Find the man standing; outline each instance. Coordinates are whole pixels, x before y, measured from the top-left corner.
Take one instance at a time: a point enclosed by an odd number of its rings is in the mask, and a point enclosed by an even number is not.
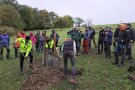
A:
[[[68,78],[68,58],[70,58],[72,69],[72,77],[70,81],[70,83],[75,84],[77,83],[75,79],[75,73],[76,61],[75,57],[76,53],[76,45],[75,41],[70,37],[72,36],[68,36],[68,38],[64,41],[63,50],[62,48],[63,53],[64,63],[64,72],[66,77]]]
[[[89,50],[91,50],[91,45],[93,33],[93,29],[91,27],[87,27],[89,40]]]
[[[72,35],[72,38],[76,43],[77,55],[79,55],[80,47],[80,43],[81,35],[79,31],[79,30],[76,29]]]
[[[23,64],[25,57],[27,60],[28,55],[30,59],[30,64],[33,65],[33,61],[32,48],[32,41],[30,40],[30,36],[26,36],[26,39],[21,38],[19,41],[21,42],[20,45],[20,70],[22,75],[23,73]],[[31,66],[28,67],[33,68]]]
[[[124,24],[120,24],[119,26],[119,30],[120,30],[118,38],[117,43],[115,50],[115,63],[112,64],[114,65],[118,65],[120,67],[124,65],[125,57],[126,44],[128,43],[130,39],[129,35],[129,31],[128,33],[126,29],[127,29],[127,26]],[[121,63],[119,63],[119,59],[118,56],[119,58],[119,53],[121,50],[121,57],[122,55],[121,59]]]
[[[0,58],[3,59],[3,49],[6,48],[7,52],[6,58],[9,59],[10,51],[10,40],[9,36],[5,30],[1,36],[1,41],[2,45],[1,49]]]
[[[126,55],[127,55],[129,60],[133,58],[132,55],[132,46],[134,42],[135,38],[135,30],[132,28],[130,23],[128,23],[127,26],[127,31],[129,32],[130,40],[126,47]]]
[[[120,32],[119,27],[120,26],[119,24],[114,33],[114,43],[113,41],[114,51],[115,51],[116,44],[118,39],[119,33]],[[113,53],[114,53],[114,52],[113,51]]]
[[[113,34],[112,29],[113,28],[109,27],[107,28],[106,29],[106,30],[104,34],[105,35],[104,40],[104,48],[105,54],[105,58],[111,58],[111,52],[112,38]]]
[[[103,48],[104,38],[105,34],[104,36],[104,31],[101,27],[99,30],[98,45],[98,54],[101,54],[103,52]]]

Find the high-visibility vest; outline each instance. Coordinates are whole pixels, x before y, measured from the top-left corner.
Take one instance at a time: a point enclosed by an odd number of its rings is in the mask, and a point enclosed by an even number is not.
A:
[[[32,41],[30,39],[29,41],[26,45],[26,40],[22,38],[21,40],[20,38],[20,52],[22,53],[26,53],[25,57],[26,55],[27,57],[32,48]]]
[[[46,48],[51,48],[52,49],[54,45],[54,40],[52,39],[48,42],[46,42]]]

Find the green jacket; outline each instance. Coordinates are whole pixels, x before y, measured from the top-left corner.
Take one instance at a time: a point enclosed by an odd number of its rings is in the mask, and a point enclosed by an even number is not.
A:
[[[77,31],[72,34],[72,39],[76,41],[79,41],[81,39],[81,35],[79,31],[78,33]]]
[[[20,52],[22,53],[26,53],[25,56],[27,57],[32,48],[32,41],[30,40],[26,45],[26,40],[24,39],[20,39]]]

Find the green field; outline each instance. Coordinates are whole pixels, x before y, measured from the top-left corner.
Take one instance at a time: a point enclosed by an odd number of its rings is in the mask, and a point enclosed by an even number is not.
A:
[[[78,83],[76,87],[77,89],[78,90],[135,90],[135,82],[130,81],[128,78],[128,75],[131,74],[127,72],[128,67],[130,66],[129,61],[126,61],[125,66],[121,68],[117,67],[112,65],[112,62],[114,62],[114,58],[113,54],[111,59],[106,59],[105,60],[104,55],[98,55],[94,53],[90,53],[88,56],[87,54],[85,58],[84,55],[77,57],[77,67],[80,68],[84,68],[83,75],[77,78]],[[27,64],[25,62],[25,73],[24,75],[20,75],[19,72],[19,59],[14,59],[14,49],[13,49],[11,45],[11,56],[13,59],[9,60],[3,59],[5,60],[0,60],[0,90],[19,90],[22,84],[22,83],[31,73],[30,69],[29,69]],[[62,81],[59,85],[50,87],[50,90],[72,90],[73,88],[73,86],[66,81]],[[58,32],[61,38],[59,44],[60,42],[61,44],[66,36],[66,32],[71,29],[67,28],[69,29],[65,29],[62,31],[58,30],[57,32]],[[37,53],[34,53],[35,58],[41,58],[42,60],[42,56],[41,54],[37,55]],[[47,30],[47,35],[48,35],[52,32],[48,31]],[[97,32],[96,36],[96,40],[97,40],[98,34]],[[15,40],[13,36],[11,41]],[[93,28],[96,28],[100,26],[97,26]],[[84,28],[81,28],[81,30],[84,30]],[[134,26],[135,28],[135,25]],[[135,51],[135,48],[134,49]],[[134,55],[135,57],[135,54]]]

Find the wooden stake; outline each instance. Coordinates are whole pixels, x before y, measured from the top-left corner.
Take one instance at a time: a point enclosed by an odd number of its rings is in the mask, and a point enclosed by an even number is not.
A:
[[[54,52],[56,55],[56,30],[54,33]]]
[[[47,62],[46,57],[46,31],[45,29],[44,34],[45,35],[44,38],[45,38],[44,47],[43,59],[42,64],[44,66],[46,66],[46,60]]]

